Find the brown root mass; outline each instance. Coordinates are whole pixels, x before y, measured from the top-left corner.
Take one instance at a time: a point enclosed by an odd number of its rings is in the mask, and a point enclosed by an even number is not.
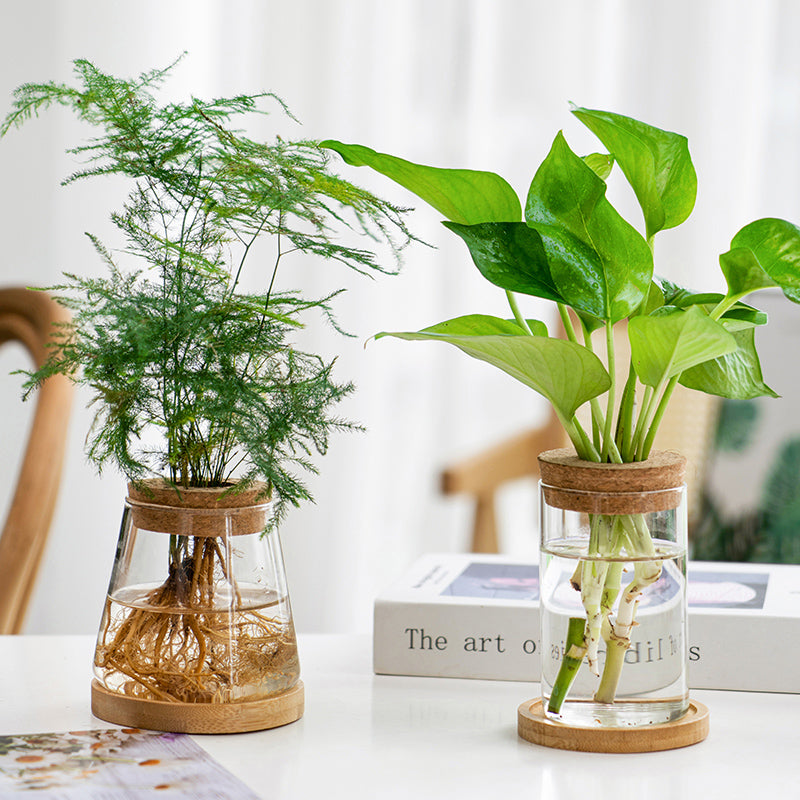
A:
[[[166,582],[146,595],[135,607],[120,606],[108,598],[95,656],[95,666],[103,674],[106,687],[125,695],[172,702],[195,703],[228,703],[265,697],[289,688],[296,681],[298,670],[296,642],[292,622],[270,618],[254,609],[240,609],[237,596],[231,608],[214,607],[216,577],[226,575],[225,560],[217,539],[209,537],[184,540],[183,556],[172,558]]]

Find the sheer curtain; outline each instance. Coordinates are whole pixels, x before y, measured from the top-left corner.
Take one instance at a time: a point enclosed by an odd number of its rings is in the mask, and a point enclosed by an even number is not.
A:
[[[178,96],[204,96],[268,89],[284,97],[304,127],[289,134],[358,142],[423,163],[489,169],[503,174],[522,195],[559,128],[579,152],[597,146],[568,113],[568,102],[618,111],[688,135],[701,184],[695,214],[684,230],[663,233],[657,254],[660,272],[699,289],[716,288],[716,260],[740,226],[759,215],[800,219],[797,191],[800,57],[792,39],[800,11],[790,0],[674,0],[670,4],[615,0],[410,0],[389,4],[378,0],[171,2],[140,0],[134,5],[85,0],[33,1],[6,9],[0,36],[0,99],[25,80],[69,79],[71,59],[88,58],[104,69],[129,75],[171,62],[183,49],[189,53],[166,88]],[[320,324],[304,332],[303,344],[338,358],[337,373],[359,387],[342,412],[367,427],[366,434],[337,436],[311,484],[318,501],[292,514],[282,533],[297,625],[301,631],[368,631],[373,595],[421,552],[465,549],[470,510],[465,502],[438,496],[437,474],[442,465],[544,418],[540,400],[490,368],[435,344],[365,341],[377,331],[415,329],[461,313],[506,313],[502,292],[483,283],[460,242],[440,226],[438,214],[420,206],[410,219],[415,232],[433,247],[410,247],[401,275],[365,281],[327,265],[298,262],[284,277],[313,293],[341,285],[350,289],[338,305],[339,321],[356,336],[344,340]],[[59,188],[58,181],[72,169],[64,150],[85,132],[64,114],[54,111],[0,141],[4,253],[2,283],[53,284],[63,270],[95,271],[100,268],[82,231],[107,232],[107,212],[122,200],[125,187],[114,182]],[[90,412],[79,410],[72,425],[70,450],[52,538],[27,627],[28,632],[91,632],[96,628],[115,545],[125,481],[115,474],[96,476],[81,452]],[[503,499],[504,547],[512,552],[532,552],[535,532],[531,486],[520,486]],[[341,165],[341,173],[400,203],[415,204],[402,190],[377,176]],[[630,196],[614,188],[614,197],[637,225],[640,219]],[[533,300],[523,308],[529,316],[546,316],[549,310]],[[8,425],[0,431],[10,451],[20,434]],[[18,399],[5,396],[1,402],[7,420]],[[0,360],[0,369],[16,366],[13,354]]]

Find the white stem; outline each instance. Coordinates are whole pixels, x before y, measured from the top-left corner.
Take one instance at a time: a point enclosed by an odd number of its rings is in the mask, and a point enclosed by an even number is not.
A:
[[[648,586],[654,583],[660,577],[662,568],[662,561],[644,561],[635,563],[634,571],[634,578],[627,587],[621,599],[615,621],[612,625],[613,635],[616,639],[630,641],[630,633],[634,623],[635,613],[639,598],[644,590]]]
[[[586,653],[590,669],[595,675],[599,675],[598,663],[598,650],[601,639],[601,630],[604,617],[602,609],[602,596],[605,579],[608,568],[608,562],[588,560],[584,562],[581,583],[581,599],[587,615],[586,630],[584,640],[587,652]]]

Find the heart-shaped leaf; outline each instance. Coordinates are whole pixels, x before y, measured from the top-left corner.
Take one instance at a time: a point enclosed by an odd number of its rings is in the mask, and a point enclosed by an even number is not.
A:
[[[697,306],[692,306],[686,311],[672,307],[665,307],[648,316],[638,316],[630,319],[628,325],[632,361],[637,375],[644,384],[655,387],[675,376],[699,364],[735,351],[737,347],[737,340],[723,326],[710,318]]]
[[[470,250],[474,263],[485,278],[504,289],[547,299],[557,302],[565,301],[554,284],[541,236],[524,223],[484,223],[468,226],[446,221],[446,226],[462,238]]]
[[[569,148],[563,135],[559,132],[547,157],[534,176],[528,195],[525,212],[526,222],[540,234],[555,287],[569,305],[603,320],[616,322],[628,316],[639,306],[649,289],[653,267],[652,252],[642,236],[620,216],[605,196],[606,183]]]
[[[535,336],[501,335],[458,335],[442,333],[438,325],[415,333],[385,332],[378,334],[376,338],[387,336],[408,340],[441,341],[453,345],[472,357],[493,365],[543,395],[553,406],[563,419],[571,419],[577,409],[586,402],[608,390],[610,379],[600,359],[585,348],[565,340]]]
[[[753,222],[741,229],[733,238],[730,250],[720,256],[720,265],[728,285],[727,298],[737,299],[751,292],[770,287],[780,287],[788,299],[800,304],[800,228],[785,220],[773,218],[764,218]]]
[[[738,349],[721,357],[698,365],[683,372],[678,382],[688,388],[731,399],[750,399],[762,396],[779,397],[774,391],[764,383],[759,358],[754,343],[754,327],[738,330],[733,333],[738,345]]]
[[[356,166],[368,166],[393,180],[418,196],[452,221],[464,224],[473,224],[483,222],[508,222],[519,221],[521,217],[521,207],[519,199],[513,189],[501,176],[490,172],[461,169],[446,169],[421,165],[356,144],[347,144],[333,140],[325,140],[319,146],[338,152],[349,165]]]
[[[694,206],[697,188],[697,178],[690,156],[686,137],[651,126],[628,117],[608,112],[574,107],[571,112],[595,134],[615,158],[634,191],[644,214],[647,239],[662,229],[675,227],[687,219]]]

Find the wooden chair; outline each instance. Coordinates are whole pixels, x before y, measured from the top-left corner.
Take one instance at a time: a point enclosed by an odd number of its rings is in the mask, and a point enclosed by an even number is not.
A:
[[[0,536],[0,634],[15,634],[20,632],[46,543],[58,493],[72,396],[72,384],[65,376],[56,376],[47,380],[35,395],[36,403],[26,448],[5,523]],[[54,323],[68,321],[69,314],[46,293],[20,288],[0,288],[0,345],[9,341],[18,341],[25,347],[37,367],[43,363],[47,354],[46,345],[53,331]]]
[[[475,511],[469,551],[476,553],[500,553],[495,507],[496,493],[506,483],[517,479],[538,477],[538,454],[545,450],[569,446],[569,442],[553,412],[541,427],[527,430],[462,461],[447,466],[441,474],[441,489],[444,494],[469,494],[475,499]],[[699,506],[701,496],[700,487],[719,409],[719,399],[678,386],[674,392],[654,443],[656,449],[676,450],[687,457],[688,510],[690,531]],[[627,370],[629,347],[625,326],[619,325],[616,330],[615,346],[620,367]],[[587,414],[583,417],[578,413],[586,430],[591,429]],[[618,374],[618,385],[623,386],[626,375]]]

